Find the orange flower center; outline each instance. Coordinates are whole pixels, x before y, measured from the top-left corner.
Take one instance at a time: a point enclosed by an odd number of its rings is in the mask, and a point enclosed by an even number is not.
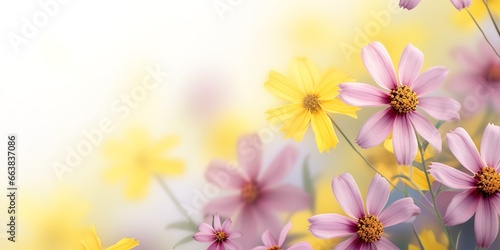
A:
[[[267,250],[283,250],[278,246],[273,246],[266,249]]]
[[[318,99],[318,96],[314,94],[308,94],[303,98],[303,102],[302,103],[304,108],[308,110],[312,113],[316,113],[317,111],[321,109],[320,102]]]
[[[259,193],[258,187],[252,182],[249,182],[243,186],[241,192],[242,199],[247,203],[250,204],[254,202],[258,197]]]
[[[390,104],[394,110],[400,113],[404,113],[405,114],[416,110],[416,107],[418,103],[419,103],[417,94],[410,89],[410,88],[406,86],[402,86],[400,87],[396,87],[398,88],[392,90],[390,94]]]
[[[228,234],[226,232],[222,231],[219,231],[215,233],[216,241],[219,242],[223,242],[227,240],[228,238]]]
[[[500,193],[500,174],[496,172],[494,168],[490,167],[483,167],[479,172],[474,175],[474,179],[477,181],[476,184],[477,188],[486,196],[490,196],[496,193]]]
[[[492,64],[489,68],[487,72],[487,80],[490,82],[496,82],[500,81],[500,64]]]
[[[384,232],[382,223],[380,222],[378,218],[372,215],[368,215],[359,219],[356,226],[358,238],[364,242],[368,243],[372,243],[380,240],[382,235]]]

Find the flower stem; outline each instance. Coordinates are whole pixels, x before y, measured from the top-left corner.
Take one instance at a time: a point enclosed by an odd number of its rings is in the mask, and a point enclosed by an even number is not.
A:
[[[335,122],[330,116],[329,117],[333,124],[341,134],[351,147],[361,158],[367,165],[377,173],[387,180],[391,186],[393,186],[394,189],[400,191],[398,192],[404,193],[404,191],[399,188],[395,185],[386,177],[381,173],[359,152],[354,145],[348,138],[344,132],[342,130]]]
[[[466,10],[474,22],[475,24],[478,28],[489,45],[493,50],[498,57],[500,57],[500,56],[496,50],[487,37],[483,30],[480,26],[476,20],[467,8]]]
[[[488,0],[483,0],[483,2],[493,23],[498,35],[500,36],[500,31],[494,18],[489,7],[489,5],[487,1]]]
[[[173,202],[174,204],[177,208],[183,215],[191,225],[194,228],[198,227],[197,226],[197,225],[190,217],[177,199],[174,194],[164,181],[157,175],[155,175],[155,177],[161,186]]]
[[[452,240],[448,229],[445,225],[443,220],[438,210],[435,195],[432,189],[432,184],[431,184],[429,175],[427,167],[425,163],[424,154],[423,148],[419,138],[418,135],[415,135],[417,139],[418,147],[419,149],[422,162],[422,165],[426,179],[426,181],[428,185],[432,200],[434,209],[437,217],[449,241],[451,247],[455,250],[457,248],[455,248],[453,240]]]
[[[416,230],[414,225],[413,224],[412,222],[412,228],[418,242],[421,250],[425,250],[425,249],[419,236]]]

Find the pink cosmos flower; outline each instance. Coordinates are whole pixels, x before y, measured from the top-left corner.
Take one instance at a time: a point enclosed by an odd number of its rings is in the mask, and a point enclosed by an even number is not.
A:
[[[457,159],[470,173],[465,173],[444,164],[433,162],[429,171],[434,178],[439,182],[451,188],[463,190],[453,197],[447,208],[443,219],[445,224],[450,226],[463,223],[470,219],[475,212],[475,217],[474,226],[477,247],[488,248],[497,237],[499,224],[498,216],[500,215],[500,127],[490,124],[485,129],[481,142],[480,155],[471,138],[465,130],[459,127],[453,131],[448,133],[446,137],[450,150]]]
[[[277,211],[290,212],[306,209],[310,203],[310,197],[306,192],[299,188],[289,184],[280,184],[296,162],[299,153],[297,149],[290,145],[282,149],[271,162],[266,171],[261,174],[262,154],[262,146],[258,135],[253,134],[241,138],[238,143],[238,150],[239,164],[243,172],[228,168],[229,164],[221,161],[213,161],[209,166],[206,173],[207,180],[225,190],[234,191],[232,195],[210,201],[204,208],[206,214],[213,214],[217,213],[223,216],[230,217],[237,213],[235,225],[245,236],[241,243],[246,250],[254,246],[261,232],[269,228],[274,231],[279,229],[281,223],[276,213]]]
[[[481,41],[479,45],[475,50],[471,51],[465,48],[457,48],[454,52],[454,57],[463,67],[453,78],[449,85],[451,91],[463,96],[463,111],[467,113],[463,115],[473,114],[485,107],[485,105],[491,104],[497,113],[500,113],[500,88],[500,59],[485,41]]]
[[[375,114],[362,126],[356,139],[359,146],[363,148],[368,148],[381,144],[392,131],[393,135],[393,146],[396,159],[399,165],[410,165],[417,154],[417,143],[415,131],[431,144],[435,148],[440,152],[442,145],[442,141],[439,131],[417,110],[418,106],[432,117],[439,120],[450,120],[459,118],[460,103],[450,98],[429,96],[425,96],[438,88],[445,79],[448,72],[446,68],[439,66],[431,68],[419,75],[423,62],[423,53],[409,43],[406,47],[399,62],[399,82],[390,57],[384,46],[378,42],[373,42],[362,49],[362,58],[366,68],[377,84],[385,90],[379,89],[368,84],[358,83],[346,83],[340,84],[341,91],[340,96],[346,104],[357,106],[386,106],[387,108]]]
[[[283,228],[280,233],[278,242],[271,234],[269,229],[262,235],[262,242],[263,242],[265,246],[259,246],[252,249],[253,250],[285,250],[282,246],[286,238],[288,232],[292,226],[292,225],[289,221]],[[314,250],[308,242],[299,242],[288,248],[286,249],[291,250]]]
[[[235,243],[231,239],[237,238],[241,237],[241,233],[234,231],[228,231],[232,223],[230,219],[225,220],[222,226],[218,215],[215,215],[213,221],[214,227],[206,223],[200,224],[198,228],[200,232],[196,233],[193,237],[196,241],[201,242],[209,242],[211,243],[207,250],[223,250],[227,248],[233,250],[240,250],[241,248]]]
[[[421,0],[400,0],[400,7],[410,10],[414,8],[419,4]],[[470,6],[472,0],[451,0],[451,2],[458,11],[459,9],[459,11]]]
[[[373,178],[369,187],[366,202],[366,211],[364,208],[363,200],[357,185],[353,178],[350,174],[347,173],[333,179],[332,184],[332,190],[339,204],[342,208],[351,218],[346,217],[338,214],[324,214],[316,215],[308,219],[310,223],[310,231],[316,237],[324,239],[350,236],[350,238],[337,245],[334,249],[342,250],[373,249],[395,250],[399,248],[387,239],[383,237],[384,229],[409,220],[421,213],[420,208],[415,205],[411,197],[403,198],[393,203],[384,209],[389,197],[390,191],[389,184],[386,179],[377,174]]]

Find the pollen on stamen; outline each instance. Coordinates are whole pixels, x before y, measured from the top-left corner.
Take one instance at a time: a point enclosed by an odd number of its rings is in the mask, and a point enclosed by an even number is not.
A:
[[[215,233],[216,241],[221,242],[223,242],[227,240],[229,236],[226,232],[223,231],[219,231]]]
[[[273,247],[266,248],[266,250],[283,250],[278,246],[271,246]]]
[[[495,169],[491,167],[483,167],[479,172],[474,175],[474,179],[477,181],[476,184],[477,188],[482,192],[482,194],[486,196],[490,196],[497,193],[500,193],[500,173],[497,173]]]
[[[320,102],[318,99],[318,96],[314,94],[309,94],[305,96],[302,103],[304,108],[309,110],[311,113],[315,113],[319,110],[321,109]]]
[[[363,241],[367,243],[372,243],[381,239],[383,232],[384,234],[383,225],[376,216],[372,215],[368,215],[359,219],[356,225],[357,233],[358,238]]]
[[[415,111],[418,104],[419,103],[417,94],[413,91],[407,86],[401,86],[394,89],[392,90],[390,94],[390,104],[392,108],[396,111],[400,113],[404,113],[405,114],[410,112]]]

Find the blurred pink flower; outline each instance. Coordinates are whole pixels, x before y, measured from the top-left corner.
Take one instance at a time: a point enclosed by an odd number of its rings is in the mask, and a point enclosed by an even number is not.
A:
[[[297,161],[298,150],[290,145],[282,149],[273,160],[265,172],[259,176],[262,162],[262,147],[260,138],[255,134],[240,138],[238,145],[238,154],[239,162],[242,172],[230,169],[229,164],[221,161],[213,161],[209,166],[206,173],[207,180],[222,189],[235,190],[235,194],[210,201],[204,208],[206,214],[218,214],[229,217],[238,213],[235,225],[245,236],[243,242],[245,248],[255,247],[255,242],[262,231],[266,228],[273,230],[279,229],[280,222],[275,211],[292,212],[307,208],[310,204],[310,197],[306,192],[299,188],[289,184],[279,184],[284,178]]]
[[[385,227],[390,227],[403,222],[407,221],[420,214],[420,208],[415,205],[411,197],[403,198],[395,202],[384,209],[390,194],[389,184],[386,179],[376,173],[370,184],[366,200],[366,213],[365,211],[363,201],[358,187],[352,176],[347,173],[334,178],[332,182],[332,190],[339,204],[342,208],[351,218],[346,217],[338,214],[320,214],[309,218],[311,233],[316,237],[324,239],[352,236],[338,245],[334,248],[340,250],[349,249],[379,249],[390,250],[399,248],[387,239],[382,237]]]
[[[241,248],[235,243],[231,239],[237,238],[241,237],[241,232],[231,231],[229,229],[232,223],[230,219],[225,220],[222,226],[218,215],[215,215],[213,221],[214,227],[206,223],[200,224],[198,228],[200,232],[196,233],[193,237],[196,241],[201,242],[209,242],[211,243],[207,250],[223,250],[227,248],[233,250],[240,250]]]
[[[385,90],[379,89],[368,84],[360,83],[346,83],[340,84],[341,91],[340,96],[346,104],[357,106],[389,106],[375,114],[362,126],[356,139],[359,146],[363,148],[370,148],[383,142],[389,134],[393,131],[393,143],[394,153],[398,164],[410,166],[417,153],[417,142],[414,130],[439,151],[441,151],[442,143],[440,132],[415,108],[419,107],[435,119],[442,120],[459,119],[460,103],[450,98],[444,97],[424,96],[438,88],[445,79],[448,72],[445,67],[439,66],[431,68],[419,75],[423,62],[423,53],[409,43],[404,50],[399,63],[399,83],[390,57],[384,46],[378,42],[374,42],[362,48],[362,58],[366,68],[377,84]]]
[[[400,7],[410,10],[414,8],[419,4],[421,0],[400,0]],[[470,6],[471,4],[471,0],[451,0],[451,2],[458,11],[459,9],[459,11]]]
[[[292,225],[289,221],[283,228],[280,233],[278,242],[272,235],[271,236],[270,230],[265,231],[263,235],[262,236],[262,242],[263,242],[265,246],[259,246],[252,249],[253,250],[265,250],[269,249],[276,250],[282,250],[282,246],[290,229]],[[291,250],[313,250],[309,242],[299,242],[288,248],[286,249]]]
[[[475,230],[476,244],[482,248],[488,248],[496,238],[498,233],[500,209],[500,128],[490,123],[484,131],[481,143],[481,154],[480,155],[470,136],[464,129],[459,127],[453,131],[448,133],[446,137],[450,150],[457,159],[472,175],[472,176],[444,164],[433,162],[429,171],[436,180],[449,187],[455,189],[463,190],[462,192],[454,196],[448,206],[445,214],[443,218],[445,224],[450,226],[463,223],[470,219],[475,212]]]
[[[473,51],[461,47],[454,50],[454,57],[463,67],[452,79],[449,84],[450,90],[464,96],[463,107],[463,111],[473,114],[480,110],[487,104],[491,103],[497,113],[500,113],[500,98],[496,98],[500,95],[500,59],[485,41],[481,41],[477,49]]]

